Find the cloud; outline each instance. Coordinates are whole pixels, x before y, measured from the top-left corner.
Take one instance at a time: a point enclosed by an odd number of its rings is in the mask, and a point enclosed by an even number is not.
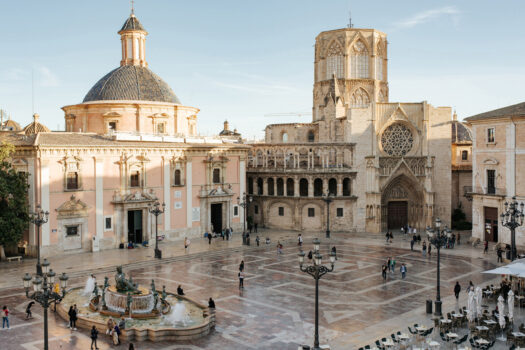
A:
[[[40,66],[36,68],[35,80],[40,86],[45,87],[55,87],[59,85],[59,79],[48,67],[44,66]]]
[[[455,6],[446,6],[441,8],[437,8],[421,12],[418,13],[404,20],[395,23],[396,26],[404,28],[411,28],[424,23],[441,16],[448,16],[452,17],[455,22],[460,12]]]

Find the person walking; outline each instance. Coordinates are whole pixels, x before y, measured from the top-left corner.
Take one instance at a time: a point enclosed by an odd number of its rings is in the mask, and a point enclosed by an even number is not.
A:
[[[214,300],[210,297],[208,302],[208,306],[210,309],[214,309],[216,308]]]
[[[212,237],[212,236],[209,232],[208,237],[209,245],[211,245]]]
[[[32,306],[36,303],[33,301],[32,301],[27,305],[26,310],[26,319],[34,318],[32,316],[32,312],[31,310]]]
[[[471,291],[473,291],[474,293],[475,288],[472,281],[469,281],[469,285],[466,291],[467,293],[467,294]]]
[[[73,311],[72,326],[73,330],[77,330],[76,324],[78,317],[79,310],[78,309],[76,304],[74,304],[73,307]]]
[[[461,290],[461,287],[458,281],[457,281],[454,288],[454,293],[457,301],[459,299],[459,295]]]
[[[428,254],[430,260],[431,256],[432,245],[429,241],[428,248]]]
[[[391,257],[388,257],[386,264],[388,270],[390,273],[391,265]]]
[[[298,246],[299,246],[301,247],[303,243],[303,239],[302,234],[299,234],[298,237]]]
[[[396,262],[395,258],[392,258],[391,263],[391,273],[395,273],[395,268]]]
[[[488,247],[489,243],[488,245],[488,240],[485,240],[484,243],[484,249],[483,253],[486,254],[488,253]]]
[[[244,269],[244,260],[242,260],[239,266],[239,271],[243,271]]]
[[[424,241],[422,247],[422,254],[424,258],[426,255],[427,248],[426,243],[426,241]]]
[[[278,241],[277,246],[277,252],[278,254],[282,254],[282,250],[283,246],[280,242],[281,241]]]
[[[339,260],[337,258],[337,253],[336,248],[334,245],[331,249],[331,251],[335,256],[335,260]]]
[[[403,262],[400,268],[400,272],[401,272],[402,279],[405,279],[407,270],[406,266]]]
[[[498,264],[500,262],[502,262],[502,258],[503,250],[502,251],[501,247],[498,246],[497,251],[497,260]]]
[[[99,333],[95,325],[93,325],[91,331],[91,350],[93,350],[94,349],[93,346],[95,346],[95,349],[96,350],[98,350],[97,340],[98,336],[98,332]]]
[[[118,324],[115,324],[114,329],[112,335],[112,340],[114,345],[119,345],[120,343],[120,336],[121,332],[119,327]]]
[[[241,271],[238,273],[239,281],[239,287],[240,289],[244,289],[244,280],[245,276],[243,271]]]
[[[260,239],[258,235],[256,237],[256,243],[258,247],[260,244]]]
[[[415,250],[413,249],[415,241],[413,238],[410,242],[411,251]]]
[[[185,236],[184,243],[185,252],[189,252],[189,248],[191,243],[189,239],[186,237]],[[207,234],[210,235],[210,233]]]
[[[386,243],[388,243],[390,239],[390,235],[388,231],[387,231],[385,235],[386,239]]]
[[[5,304],[2,309],[2,328],[5,328],[7,325],[7,329],[9,329],[9,310]]]
[[[387,274],[387,267],[384,263],[382,266],[382,276],[384,281],[386,280]]]

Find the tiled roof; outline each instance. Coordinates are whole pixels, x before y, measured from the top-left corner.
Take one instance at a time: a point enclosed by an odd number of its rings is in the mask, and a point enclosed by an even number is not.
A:
[[[134,14],[131,14],[129,18],[127,19],[119,32],[119,33],[123,31],[130,30],[135,30],[146,31]]]
[[[452,123],[451,134],[452,143],[459,143],[472,142],[472,137],[471,130],[461,122],[457,121],[453,121]]]
[[[181,103],[170,87],[158,76],[146,67],[138,66],[125,65],[111,71],[97,82],[90,90],[84,98],[83,102],[107,100],[126,100],[149,101],[165,102],[179,104]]]
[[[486,112],[469,117],[464,120],[469,121],[467,122],[473,121],[503,117],[516,117],[525,116],[525,102],[521,103],[517,104]]]
[[[12,144],[16,146],[32,146],[36,137],[36,134],[30,135],[26,135],[25,133],[21,133],[12,131],[1,131],[0,134],[0,143],[4,142]]]

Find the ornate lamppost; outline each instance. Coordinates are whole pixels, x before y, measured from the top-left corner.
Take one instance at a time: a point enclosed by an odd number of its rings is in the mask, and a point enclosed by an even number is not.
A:
[[[248,195],[244,192],[243,191],[242,198],[237,196],[237,199],[238,205],[242,207],[244,212],[243,225],[243,232],[242,236],[243,240],[243,244],[246,244],[246,227],[247,213],[247,209],[248,205],[252,202],[253,198],[253,196],[252,195]]]
[[[513,262],[516,258],[516,254],[515,233],[516,228],[523,225],[524,215],[524,203],[518,204],[514,195],[510,203],[506,202],[504,203],[505,207],[505,212],[500,215],[502,225],[510,229],[511,233],[511,259]]]
[[[149,212],[155,216],[155,226],[156,224],[155,231],[155,258],[160,259],[162,258],[162,254],[161,250],[158,249],[158,217],[159,215],[164,213],[165,209],[165,203],[162,204],[162,209],[160,209],[160,204],[157,200],[154,204],[149,206]]]
[[[325,203],[326,203],[327,211],[326,233],[326,238],[330,238],[330,223],[329,225],[330,215],[329,206],[330,204],[333,200],[333,195],[328,192],[325,194],[324,194],[322,198]]]
[[[45,258],[41,266],[43,274],[41,275],[36,275],[34,279],[28,272],[23,276],[23,281],[26,297],[35,301],[43,307],[44,311],[44,350],[48,350],[48,319],[47,314],[49,306],[54,302],[61,301],[66,294],[66,292],[68,277],[66,273],[62,273],[59,277],[62,294],[61,295],[54,291],[53,288],[56,274],[53,270],[48,268],[50,264]],[[31,282],[33,286],[33,294],[29,293]]]
[[[42,267],[40,261],[40,227],[44,224],[48,222],[49,218],[49,212],[42,209],[40,205],[36,205],[36,212],[30,214],[30,220],[37,228],[36,237],[37,235],[37,260],[36,271],[37,275],[42,276]]]
[[[331,268],[327,268],[326,266],[322,265],[322,256],[319,250],[320,246],[320,242],[318,238],[315,238],[313,241],[314,246],[313,257],[313,265],[303,267],[305,254],[302,250],[298,256],[299,258],[300,270],[307,273],[312,276],[315,280],[315,324],[314,345],[313,350],[320,350],[319,339],[319,307],[318,303],[319,297],[319,279],[325,274],[334,270],[334,266],[336,258],[335,252],[331,251],[330,258]]]
[[[443,245],[446,244],[447,240],[451,238],[451,232],[446,225],[441,231],[441,221],[438,217],[435,221],[435,230],[427,226],[427,234],[429,238],[430,243],[436,247],[437,251],[437,293],[435,303],[435,316],[442,316],[442,303],[440,297],[440,250]]]

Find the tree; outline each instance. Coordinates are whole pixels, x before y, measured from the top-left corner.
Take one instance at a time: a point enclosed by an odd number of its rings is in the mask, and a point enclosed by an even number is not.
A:
[[[5,256],[4,251],[4,246],[14,245],[20,242],[23,233],[28,227],[29,220],[27,190],[28,192],[27,174],[23,173],[18,173],[10,164],[10,156],[15,150],[14,145],[4,142],[0,145],[0,257]]]

